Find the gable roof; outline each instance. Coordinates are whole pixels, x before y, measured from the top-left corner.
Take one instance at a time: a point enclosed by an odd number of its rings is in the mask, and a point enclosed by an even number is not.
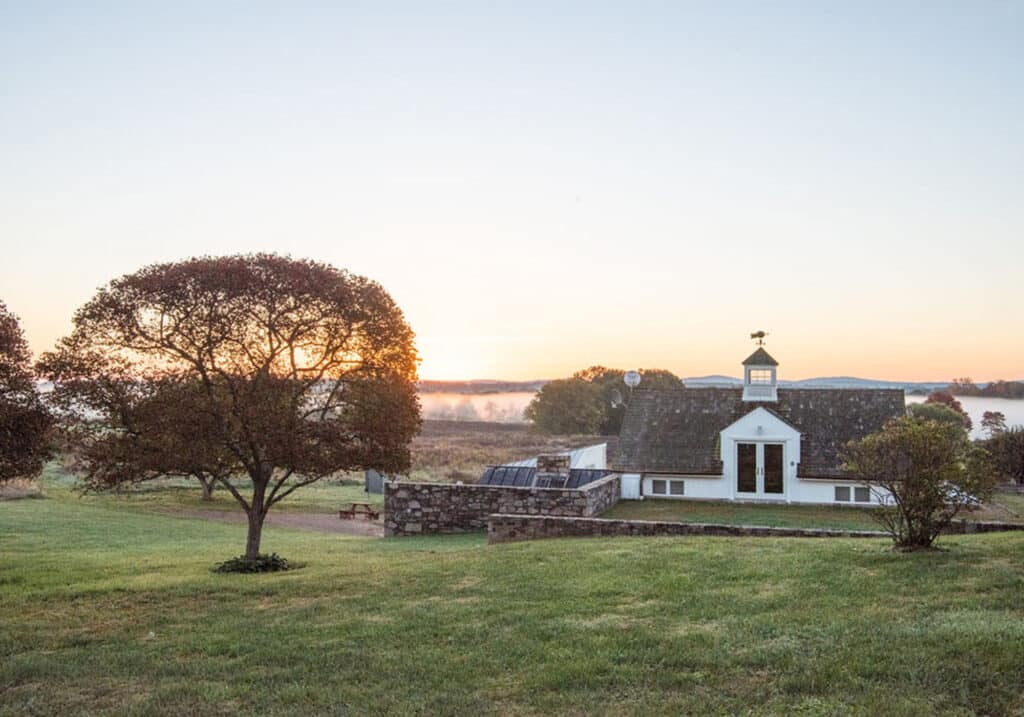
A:
[[[742,365],[760,365],[777,366],[780,364],[762,347],[758,347],[749,357],[742,362]]]
[[[799,477],[844,477],[840,452],[848,442],[880,430],[886,421],[905,412],[904,391],[896,389],[779,389],[777,403],[743,402],[741,388],[687,388],[673,391],[637,389],[624,417],[614,468],[619,471],[680,473],[717,475],[722,473],[719,445],[719,432],[759,406],[766,409],[801,432],[801,461],[798,472]]]

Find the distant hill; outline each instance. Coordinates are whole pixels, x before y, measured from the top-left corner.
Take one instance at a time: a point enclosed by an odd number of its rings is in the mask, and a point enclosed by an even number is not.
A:
[[[792,388],[841,389],[884,388],[901,389],[910,394],[925,395],[937,390],[949,389],[950,382],[915,382],[869,379],[846,376],[820,377],[797,380],[779,380],[779,386]],[[547,380],[519,381],[485,380],[455,381],[428,381],[420,381],[420,393],[449,393],[471,395],[480,395],[504,393],[536,392],[548,382]],[[684,378],[682,383],[691,387],[733,387],[742,385],[742,378],[723,375],[708,375]],[[986,383],[978,383],[978,387],[985,387]]]
[[[901,389],[909,393],[919,393],[926,394],[935,390],[944,389],[948,386],[948,382],[908,382],[867,379],[845,376],[837,377],[820,377],[797,380],[779,380],[779,386],[792,388],[841,389],[886,388]],[[734,377],[718,375],[711,376],[693,377],[683,379],[685,385],[693,387],[704,386],[742,386],[742,379]]]

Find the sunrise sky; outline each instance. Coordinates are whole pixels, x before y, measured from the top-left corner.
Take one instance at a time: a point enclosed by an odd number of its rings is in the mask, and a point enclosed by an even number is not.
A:
[[[909,380],[1024,378],[1024,2],[574,3],[385,3],[210,3],[0,3],[0,298],[20,316],[35,351],[45,350],[68,329],[71,313],[107,280],[146,264],[201,254],[274,251],[323,260],[374,278],[391,291],[417,333],[424,378],[551,378],[597,362],[622,367],[666,367],[684,376],[738,372],[753,330],[766,329],[783,378],[840,375]]]

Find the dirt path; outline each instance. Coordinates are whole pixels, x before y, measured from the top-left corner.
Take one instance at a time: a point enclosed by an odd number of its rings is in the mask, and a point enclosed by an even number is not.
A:
[[[265,525],[348,535],[372,537],[384,537],[384,528],[381,523],[362,520],[343,520],[332,514],[307,513],[269,512],[266,518]],[[174,516],[187,518],[211,520],[230,523],[246,523],[246,517],[243,512],[185,510],[168,513]]]

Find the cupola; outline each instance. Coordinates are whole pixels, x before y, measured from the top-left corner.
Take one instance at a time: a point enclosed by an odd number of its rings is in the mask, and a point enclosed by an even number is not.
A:
[[[778,362],[760,345],[743,363],[744,370],[743,401],[777,402],[777,372]]]

